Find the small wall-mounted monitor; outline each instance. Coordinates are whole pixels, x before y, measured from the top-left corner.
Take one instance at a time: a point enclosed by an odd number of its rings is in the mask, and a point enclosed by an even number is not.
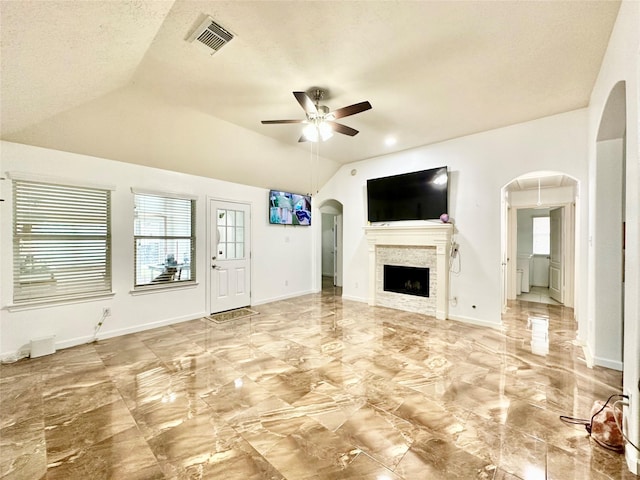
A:
[[[311,225],[311,196],[280,191],[270,190],[269,195],[269,224],[292,225],[302,225],[307,226]]]

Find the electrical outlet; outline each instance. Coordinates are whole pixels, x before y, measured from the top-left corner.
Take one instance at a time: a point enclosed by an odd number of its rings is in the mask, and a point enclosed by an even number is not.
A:
[[[109,307],[103,307],[103,316],[106,317],[111,316],[111,308]]]

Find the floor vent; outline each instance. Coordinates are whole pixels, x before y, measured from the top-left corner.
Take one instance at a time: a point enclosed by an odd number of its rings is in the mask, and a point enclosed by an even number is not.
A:
[[[221,49],[225,45],[234,38],[234,35],[214,21],[211,17],[207,16],[203,22],[198,27],[189,38],[189,41],[205,49],[209,55],[212,55]]]

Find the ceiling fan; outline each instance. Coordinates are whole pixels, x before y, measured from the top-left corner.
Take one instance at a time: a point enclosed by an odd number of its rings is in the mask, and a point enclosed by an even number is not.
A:
[[[358,132],[358,130],[336,122],[334,120],[359,113],[373,108],[368,101],[361,102],[332,111],[326,106],[319,104],[326,92],[318,88],[309,90],[313,97],[313,101],[307,92],[294,91],[293,95],[306,113],[306,118],[297,120],[263,120],[261,124],[291,124],[296,123],[307,124],[304,129],[303,134],[298,141],[303,142],[307,141],[316,142],[320,140],[324,141],[331,137],[335,131],[336,132],[354,137]]]

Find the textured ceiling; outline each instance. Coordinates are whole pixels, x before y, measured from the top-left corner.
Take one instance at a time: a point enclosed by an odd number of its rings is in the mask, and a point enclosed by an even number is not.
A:
[[[310,145],[297,143],[301,125],[261,125],[260,119],[303,118],[304,113],[290,92],[320,86],[330,91],[323,103],[333,109],[368,99],[374,108],[339,121],[361,131],[356,137],[337,135],[320,146],[319,184],[345,163],[585,107],[588,102],[619,6],[619,1],[480,2],[436,1],[141,1],[6,1],[0,2],[2,36],[1,133],[3,139],[263,186],[297,187],[296,164],[310,156]],[[206,14],[237,36],[212,57],[185,40]],[[384,141],[391,134],[398,140],[391,148]]]

